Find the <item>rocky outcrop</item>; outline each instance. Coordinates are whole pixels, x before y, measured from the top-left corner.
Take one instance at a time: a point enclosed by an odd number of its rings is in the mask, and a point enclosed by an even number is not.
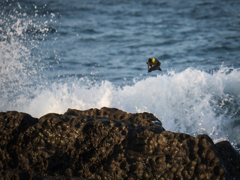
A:
[[[13,111],[0,113],[0,179],[113,179],[205,179],[238,179],[240,170],[239,159],[239,155],[227,141],[214,144],[208,135],[198,135],[196,138],[186,134],[167,131],[163,128],[161,123],[153,114],[147,113],[139,113],[133,114],[124,112],[114,108],[104,108],[99,109],[91,109],[84,111],[69,109],[64,115],[54,114],[48,114],[38,119],[34,118],[27,114]]]

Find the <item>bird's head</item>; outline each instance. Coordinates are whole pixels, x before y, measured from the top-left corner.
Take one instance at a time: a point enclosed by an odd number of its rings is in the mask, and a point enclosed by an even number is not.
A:
[[[149,58],[148,61],[148,63],[154,63],[156,59],[154,58]]]

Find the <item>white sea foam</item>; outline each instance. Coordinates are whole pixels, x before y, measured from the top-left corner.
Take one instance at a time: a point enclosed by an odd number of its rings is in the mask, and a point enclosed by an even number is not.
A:
[[[130,86],[125,86],[121,88],[114,86],[110,81],[104,81],[99,84],[91,85],[90,87],[81,80],[73,79],[67,83],[54,83],[49,87],[40,89],[35,92],[35,96],[31,99],[26,99],[24,95],[16,101],[16,109],[22,111],[29,113],[35,117],[39,117],[49,112],[59,113],[63,113],[69,108],[74,108],[82,110],[93,108],[100,108],[104,106],[119,108],[130,113],[142,112],[146,111],[152,113],[161,120],[165,129],[170,131],[190,133],[194,135],[206,133],[215,139],[228,139],[240,141],[237,134],[229,133],[234,129],[235,133],[239,132],[239,126],[233,127],[235,120],[234,115],[239,118],[237,115],[240,111],[239,107],[240,103],[240,71],[232,68],[230,73],[225,73],[231,70],[228,68],[222,68],[218,71],[212,74],[192,68],[189,68],[179,73],[170,72],[167,74],[150,77],[139,81]],[[8,106],[8,111],[12,108]]]

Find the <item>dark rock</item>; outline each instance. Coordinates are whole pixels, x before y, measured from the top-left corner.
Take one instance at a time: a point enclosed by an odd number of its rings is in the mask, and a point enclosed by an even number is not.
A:
[[[104,108],[99,109],[91,109],[84,111],[69,109],[66,113],[62,115],[51,113],[36,119],[24,113],[13,112],[4,112],[0,113],[0,179],[77,179],[168,179],[212,179],[237,178],[239,175],[239,155],[228,142],[223,142],[214,144],[210,137],[206,135],[200,135],[195,138],[186,134],[167,131],[161,126],[161,122],[152,114],[148,113],[139,113],[133,114],[125,112],[115,108]]]
[[[231,145],[228,141],[222,141],[220,142],[215,144],[215,149],[216,147],[215,153],[218,158],[219,158],[222,165],[226,173],[226,179],[240,179],[240,155]]]

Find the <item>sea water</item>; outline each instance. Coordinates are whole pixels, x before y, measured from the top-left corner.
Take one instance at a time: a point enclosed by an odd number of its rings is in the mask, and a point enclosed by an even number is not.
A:
[[[6,0],[0,2],[0,111],[16,110],[28,113],[36,118],[48,113],[64,113],[69,108],[84,110],[91,108],[100,108],[104,106],[118,108],[129,113],[144,112],[152,113],[161,120],[165,129],[170,131],[188,133],[194,136],[203,133],[207,134],[216,142],[223,140],[229,140],[233,145],[240,144],[240,17],[240,2],[236,1],[199,0],[195,1],[185,0],[178,1],[168,0],[154,0],[126,1],[122,0],[66,1],[60,0],[56,1],[40,0],[33,1],[27,0]],[[150,57],[154,57],[161,61],[161,67],[163,71],[154,71],[148,74],[146,62]]]

